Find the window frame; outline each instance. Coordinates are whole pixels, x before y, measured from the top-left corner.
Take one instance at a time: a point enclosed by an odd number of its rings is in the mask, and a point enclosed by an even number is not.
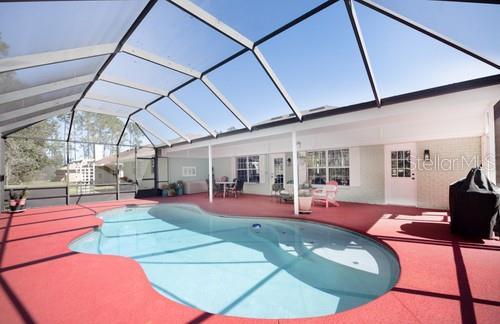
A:
[[[260,178],[261,165],[260,156],[258,155],[248,155],[244,156],[239,156],[235,157],[235,169],[236,173],[235,175],[237,179],[241,179],[238,175],[239,171],[245,171],[246,175],[246,180],[244,180],[244,183],[255,184],[259,184],[261,179]],[[257,181],[250,181],[251,178],[250,171],[252,171],[254,170],[256,171]],[[240,167],[240,159],[244,159],[245,167]],[[250,164],[251,163],[257,163],[256,167],[251,169]],[[250,159],[255,159],[258,161],[250,161]]]
[[[335,175],[335,171],[346,170],[345,174],[340,176],[347,179],[347,184],[341,184],[341,182],[334,180],[338,182],[340,186],[350,187],[350,148],[339,148],[337,149],[331,149],[327,150],[327,169],[328,167],[326,178],[328,181],[332,181],[330,172],[332,168]],[[330,152],[336,152],[340,153],[340,157],[341,165],[330,165]]]
[[[351,187],[351,175],[350,168],[351,164],[350,157],[350,147],[343,147],[339,148],[330,148],[318,150],[309,150],[305,151],[306,169],[306,178],[308,182],[310,182],[309,175],[309,169],[325,170],[325,184],[315,184],[311,183],[312,187],[323,186],[330,180],[330,175],[331,169],[340,170],[347,170],[345,177],[347,178],[347,184],[339,184],[339,186],[344,187]],[[309,166],[309,162],[308,153],[316,153],[320,152],[324,153],[325,159],[325,166]],[[334,152],[336,151],[340,152],[341,160],[341,165],[330,164],[330,152]],[[346,162],[345,157],[347,157],[347,164]]]

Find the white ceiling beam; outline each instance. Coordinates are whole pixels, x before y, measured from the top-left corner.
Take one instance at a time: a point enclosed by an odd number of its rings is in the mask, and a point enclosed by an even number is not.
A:
[[[163,96],[168,96],[168,91],[158,88],[152,87],[142,84],[127,80],[117,77],[105,74],[100,76],[99,80],[105,81],[111,83],[127,87],[146,92]]]
[[[18,121],[16,121],[12,122],[5,126],[0,126],[0,133],[3,134],[8,131],[41,121],[42,121],[49,118],[71,111],[71,105],[68,106],[60,109],[59,109],[28,118],[24,118]]]
[[[11,57],[0,59],[0,73],[5,72],[32,67],[79,59],[104,55],[113,53],[118,43],[109,43],[107,44],[103,44],[85,47],[62,50],[57,51],[45,52],[21,56]]]
[[[210,134],[214,137],[217,137],[217,133],[212,129],[196,114],[184,103],[180,100],[173,94],[172,94],[167,97],[176,105],[188,115],[195,121]]]
[[[299,108],[295,103],[284,87],[275,73],[267,61],[265,57],[258,47],[255,47],[253,51],[256,58],[271,80],[282,96],[299,120],[302,120],[302,114]]]
[[[202,81],[209,89],[224,105],[227,109],[231,111],[236,118],[249,130],[253,129],[252,128],[252,124],[247,121],[238,110],[222,93],[208,78],[206,75],[201,78]]]
[[[86,99],[79,101],[77,107],[76,105],[75,110],[82,111],[92,112],[101,114],[112,115],[114,116],[128,118],[129,115],[135,112],[140,108],[136,108],[108,103],[104,103],[100,101],[88,98],[84,98]]]
[[[72,95],[45,102],[31,106],[20,108],[5,112],[0,112],[0,120],[6,120],[17,117],[21,117],[28,114],[38,111],[65,104],[75,102],[79,99],[80,95],[78,94],[76,95]]]
[[[171,145],[170,141],[162,137],[163,136],[159,134],[151,128],[145,124],[138,120],[133,116],[130,118],[142,128],[152,134],[163,142],[169,146],[171,146]],[[153,142],[152,144],[154,145]]]
[[[94,78],[94,74],[88,74],[81,76],[72,78],[53,82],[40,85],[3,94],[0,95],[0,104],[6,103],[41,94],[75,86],[91,82]]]
[[[188,0],[168,0],[173,4],[212,27],[241,45],[250,49],[254,48],[254,42],[247,38],[231,27],[227,25],[203,9],[192,2]]]
[[[145,110],[155,117],[160,121],[166,126],[178,135],[183,138],[188,142],[191,143],[191,139],[182,132],[175,126],[163,116],[153,109],[150,108]]]
[[[120,51],[126,53],[145,60],[150,62],[161,66],[196,78],[200,78],[202,73],[198,71],[162,57],[158,55],[151,53],[135,47],[128,44],[125,44]]]
[[[113,98],[107,96],[91,95],[87,95],[82,99],[89,99],[98,101],[108,103],[119,105],[131,108],[134,108],[135,110],[139,109],[143,109],[145,107],[140,107],[136,105],[132,105],[127,103],[122,102]]]

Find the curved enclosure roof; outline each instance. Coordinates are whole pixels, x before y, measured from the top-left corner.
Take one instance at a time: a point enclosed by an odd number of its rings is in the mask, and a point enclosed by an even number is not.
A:
[[[0,134],[6,136],[35,123],[50,120],[62,130],[54,134],[59,140],[138,145],[149,141],[155,146],[166,146],[274,125],[281,121],[298,122],[326,111],[344,112],[357,107],[380,107],[396,96],[479,78],[499,82],[500,62],[500,6],[479,1],[375,0],[252,0],[146,0],[140,1],[9,1],[0,3]],[[100,125],[110,128],[91,137],[88,130],[74,125],[73,120],[88,120],[87,125]],[[131,142],[129,134],[141,133],[141,139]]]

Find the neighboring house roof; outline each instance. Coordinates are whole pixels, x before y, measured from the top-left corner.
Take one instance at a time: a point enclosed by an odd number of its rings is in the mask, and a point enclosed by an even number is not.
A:
[[[154,157],[154,148],[151,146],[146,146],[138,149],[137,152],[137,157],[147,158]],[[120,152],[120,162],[128,161],[132,161],[135,159],[135,155],[134,148],[124,151]],[[103,166],[113,164],[116,162],[116,155],[110,155],[99,160],[95,162],[95,166]]]

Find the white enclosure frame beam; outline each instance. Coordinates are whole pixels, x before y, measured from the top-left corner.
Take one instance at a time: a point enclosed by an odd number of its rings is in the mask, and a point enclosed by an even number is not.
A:
[[[94,78],[94,74],[88,74],[77,77],[58,81],[57,81],[36,86],[29,88],[14,91],[0,95],[0,104],[1,104],[18,100],[25,98],[34,96],[49,92],[71,87],[91,82]]]
[[[188,142],[191,143],[191,139],[181,131],[169,121],[164,117],[156,111],[153,109],[149,108],[145,110],[148,112],[159,120],[166,126],[178,135],[183,138]]]
[[[126,44],[122,47],[121,52],[131,55],[150,62],[169,69],[197,78],[201,78],[201,72],[191,68],[185,66],[157,55],[135,47],[131,45]]]
[[[373,2],[369,0],[355,0],[365,6],[373,10],[397,21],[407,26],[420,32],[437,40],[462,52],[500,70],[500,64],[499,64],[488,58],[467,48],[451,39],[444,36],[429,28],[417,23],[406,17],[390,10]]]
[[[88,96],[84,99],[88,99],[120,105],[136,109],[137,110],[143,110],[147,112],[160,121],[164,125],[183,138],[190,143],[191,139],[180,132],[173,124],[169,122],[163,117],[157,113],[137,106],[129,105],[125,104],[109,98],[96,96]],[[156,136],[157,134],[153,132],[146,127],[142,127]],[[166,143],[171,146],[170,142],[165,140],[157,136],[160,139]],[[81,109],[84,110],[86,109]]]
[[[63,108],[55,110],[56,111],[51,111],[35,116],[20,120],[21,121],[12,122],[5,126],[0,126],[0,133],[4,136],[10,135],[5,133],[18,128],[22,128],[27,125],[33,124],[58,115],[72,111],[71,110],[71,105]]]
[[[267,61],[264,56],[253,42],[231,27],[225,24],[195,4],[188,0],[168,0],[168,1],[212,28],[246,48],[252,51],[258,61],[292,111],[301,122],[302,120],[302,115],[299,109],[278,78]]]
[[[21,56],[0,59],[0,73],[33,67],[62,62],[110,54],[112,54],[118,43],[106,43],[108,44],[103,44],[85,47],[55,51],[39,53]]]
[[[257,60],[260,64],[275,86],[294,113],[301,122],[303,117],[300,110],[286,90],[273,70],[258,47],[255,47],[253,52]]]
[[[292,169],[293,179],[293,193],[294,209],[294,213],[295,215],[299,215],[299,206],[298,185],[298,168],[297,147],[297,143],[296,132],[295,129],[292,133],[292,165],[293,171]]]
[[[171,145],[170,141],[164,138],[159,134],[151,128],[145,124],[139,121],[132,116],[131,119],[142,128],[149,132],[159,139],[164,143],[168,145],[168,146],[172,146]]]
[[[19,117],[47,109],[61,105],[66,104],[73,103],[78,100],[80,95],[76,93],[76,95],[67,96],[38,104],[26,107],[15,109],[11,111],[0,113],[0,120],[7,120],[13,118]]]
[[[205,85],[220,101],[227,109],[231,111],[231,112],[248,130],[252,130],[252,124],[245,119],[239,111],[222,93],[208,78],[205,74],[201,79],[201,80]]]
[[[103,111],[100,107],[95,107],[88,105],[84,104],[81,100],[74,111],[83,111],[87,112],[103,114],[113,116],[124,118],[129,118],[127,117],[136,111],[137,111],[137,109],[133,109],[120,111],[117,109]],[[94,99],[86,98],[84,99],[89,100],[95,101]],[[122,109],[125,108],[129,109],[128,108],[130,107],[118,107]]]
[[[153,142],[146,132],[140,125],[136,123],[137,128],[141,131],[141,132],[152,145],[155,149],[157,147]],[[148,132],[150,136],[151,135],[154,136],[154,135]]]
[[[210,134],[215,138],[216,136],[217,138],[217,133],[212,129],[200,118],[184,103],[180,100],[173,94],[171,94],[167,97],[176,105],[188,115],[195,121]]]
[[[209,202],[212,203],[213,201],[213,168],[212,163],[213,165],[212,156],[212,145],[210,144],[208,144],[208,159],[209,175],[209,179],[208,183],[209,187]]]
[[[381,101],[379,93],[372,68],[370,62],[366,47],[362,33],[361,27],[360,27],[355,9],[352,0],[344,0],[345,6],[347,10],[350,20],[351,25],[353,29],[354,34],[356,38],[359,49],[371,87],[374,97],[378,107],[381,107]]]
[[[99,80],[127,87],[146,92],[162,96],[146,106],[146,109],[148,109],[156,102],[164,98],[169,97],[169,92],[165,90],[160,89],[151,87],[112,76],[106,75],[101,75]],[[197,123],[214,137],[216,136],[215,132],[209,130],[207,125],[197,116],[184,104],[174,97],[174,99],[170,98],[174,103],[177,106],[187,114],[191,119]],[[160,119],[159,115],[154,115],[159,119],[166,125],[176,133],[191,143],[191,139],[187,136],[182,134],[173,124],[167,121],[162,117]],[[95,99],[89,96],[88,95],[87,99]],[[153,114],[151,110],[147,110],[149,111]]]
[[[189,14],[195,17],[204,23],[208,25],[214,29],[218,31],[245,47],[249,48],[253,48],[254,43],[234,29],[224,23],[206,11],[195,4],[188,0],[169,0],[169,2],[175,5]]]
[[[106,103],[109,103],[123,106],[135,109],[143,109],[143,107],[136,106],[125,103],[106,96],[90,95],[88,95],[83,98],[84,99],[89,99]]]
[[[137,90],[154,94],[161,96],[168,96],[168,91],[158,88],[152,87],[142,84],[117,77],[106,74],[99,76],[99,80],[118,85],[123,86]]]

